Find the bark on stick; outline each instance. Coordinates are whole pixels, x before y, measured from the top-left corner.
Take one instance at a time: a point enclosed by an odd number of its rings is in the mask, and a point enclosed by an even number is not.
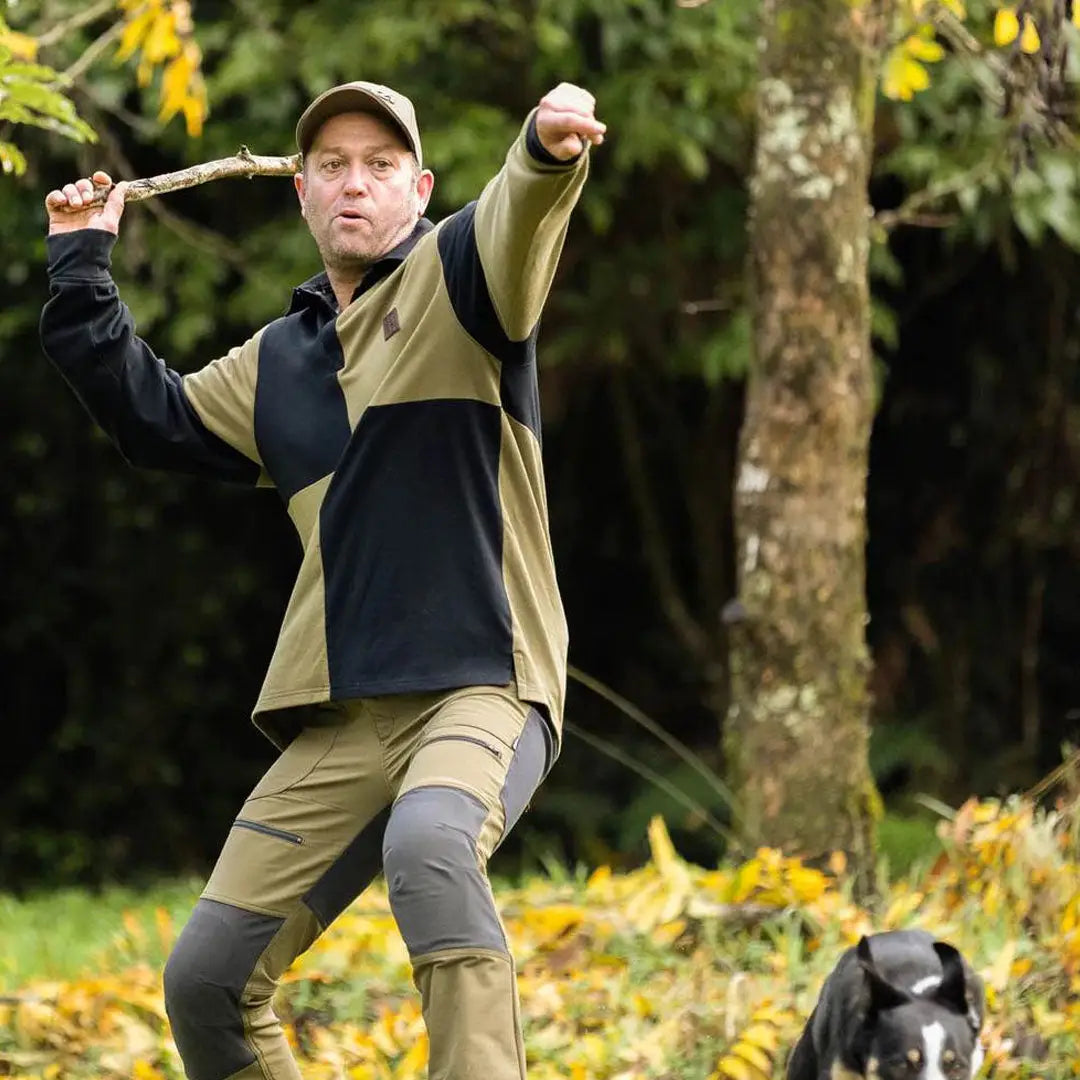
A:
[[[129,182],[126,193],[126,202],[132,202],[217,180],[237,177],[250,178],[257,176],[290,176],[301,170],[301,156],[275,157],[254,155],[242,145],[235,156],[199,164],[185,169]],[[112,187],[107,185],[96,185],[91,201],[77,208],[81,213],[90,205],[103,205]]]

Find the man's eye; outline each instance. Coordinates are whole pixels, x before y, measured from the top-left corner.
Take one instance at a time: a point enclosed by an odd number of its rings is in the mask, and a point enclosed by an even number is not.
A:
[[[329,171],[335,171],[341,167],[341,161],[336,159],[331,159],[323,163],[324,170]]]
[[[373,167],[381,171],[392,167],[392,163],[385,159],[377,159],[372,162]]]

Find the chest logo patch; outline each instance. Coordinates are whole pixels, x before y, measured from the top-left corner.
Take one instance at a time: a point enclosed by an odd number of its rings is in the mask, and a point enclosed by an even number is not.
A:
[[[392,308],[383,320],[384,340],[388,340],[401,329],[400,319],[396,308]]]

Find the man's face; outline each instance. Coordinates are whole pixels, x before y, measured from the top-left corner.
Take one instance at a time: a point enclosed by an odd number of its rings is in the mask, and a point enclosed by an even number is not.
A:
[[[321,127],[304,159],[304,171],[294,179],[302,211],[327,269],[344,273],[362,271],[408,236],[426,207],[433,183],[431,172],[420,172],[410,151],[394,127],[371,113],[344,113],[332,117]]]

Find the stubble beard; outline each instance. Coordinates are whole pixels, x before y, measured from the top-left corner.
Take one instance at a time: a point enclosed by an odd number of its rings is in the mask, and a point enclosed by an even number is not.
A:
[[[308,222],[326,270],[343,274],[362,273],[386,254],[410,233],[418,217],[419,203],[418,195],[414,189],[406,197],[394,216],[376,223],[374,231],[364,235],[335,234],[335,223],[333,218],[322,220],[316,223]]]

